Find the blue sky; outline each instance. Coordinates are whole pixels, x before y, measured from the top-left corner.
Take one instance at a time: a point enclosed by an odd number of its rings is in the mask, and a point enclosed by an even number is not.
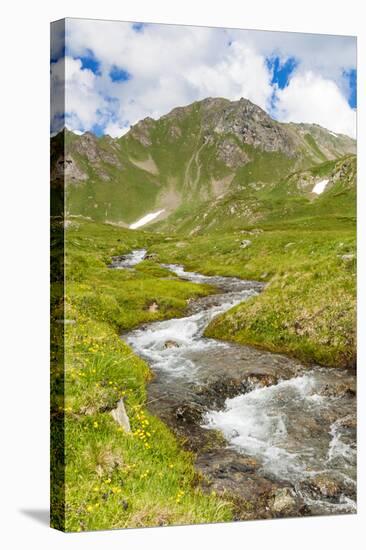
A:
[[[99,135],[106,133],[116,137],[128,131],[130,125],[147,116],[157,118],[179,105],[185,105],[205,97],[226,97],[234,101],[244,96],[257,104],[279,120],[286,121],[318,123],[332,131],[355,136],[356,102],[356,39],[349,37],[197,27],[69,19],[66,22],[66,43],[64,44],[61,27],[54,27],[51,61],[52,82],[60,94],[63,83],[66,88],[66,114],[62,118],[62,102],[55,102],[51,132],[57,132],[64,123],[75,132],[93,131]]]
[[[348,77],[349,85],[348,102],[352,109],[357,107],[357,73],[356,69],[349,69],[351,70],[345,72],[345,75],[347,79]]]
[[[267,64],[272,73],[271,83],[277,85],[281,89],[285,88],[289,83],[290,77],[293,72],[298,64],[297,60],[293,57],[290,57],[282,61],[278,55],[266,59]]]

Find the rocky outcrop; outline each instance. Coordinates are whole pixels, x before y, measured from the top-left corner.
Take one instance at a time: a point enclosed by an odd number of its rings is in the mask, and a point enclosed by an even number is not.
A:
[[[128,134],[135,139],[141,144],[146,147],[152,145],[152,139],[150,134],[155,122],[151,117],[147,117],[142,120],[136,124],[132,126]]]
[[[215,133],[220,134],[234,134],[242,143],[267,152],[273,152],[280,151],[291,157],[295,154],[297,144],[292,134],[287,131],[285,126],[280,124],[275,121],[262,109],[248,100],[241,97],[240,101],[228,102],[221,111],[215,111],[209,110],[205,120],[207,131],[211,125]],[[203,101],[203,109],[206,105]]]
[[[340,383],[334,384],[327,384],[321,389],[320,394],[329,397],[344,397],[346,396],[351,397],[355,397],[356,393],[356,388],[354,383],[350,384]]]
[[[114,150],[113,141],[111,145],[111,138],[109,138],[109,147],[101,147],[98,139],[92,132],[86,132],[73,142],[69,144],[66,144],[66,149],[75,150],[80,155],[86,158],[91,165],[100,165],[101,163],[105,163],[122,168],[122,166]],[[104,180],[106,174],[104,172]]]
[[[241,149],[238,144],[234,141],[228,138],[227,138],[217,144],[217,155],[220,160],[227,166],[231,168],[237,168],[246,164],[250,159],[247,153]]]

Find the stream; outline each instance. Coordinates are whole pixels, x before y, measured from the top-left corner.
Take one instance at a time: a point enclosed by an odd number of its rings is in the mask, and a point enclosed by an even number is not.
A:
[[[250,347],[203,337],[204,329],[214,317],[239,303],[252,298],[263,290],[264,284],[231,277],[208,276],[186,271],[180,265],[165,265],[175,276],[196,283],[210,284],[218,293],[191,301],[185,317],[147,324],[122,336],[138,355],[147,361],[155,375],[148,389],[149,410],[166,422],[181,439],[186,447],[196,453],[196,468],[203,476],[208,489],[234,496],[238,505],[238,519],[348,513],[356,513],[356,379],[354,371],[304,366],[295,359]],[[128,255],[115,259],[110,267],[130,269],[145,257],[146,250],[136,250]]]

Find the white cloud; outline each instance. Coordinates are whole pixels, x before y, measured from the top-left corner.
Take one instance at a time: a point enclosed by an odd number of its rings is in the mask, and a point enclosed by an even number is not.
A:
[[[114,123],[110,122],[105,128],[104,133],[108,135],[113,138],[118,138],[128,132],[129,128],[129,126],[127,126],[121,127],[118,123]]]
[[[349,105],[335,82],[317,75],[310,71],[304,73],[296,74],[290,81],[288,87],[278,91],[277,95],[278,99],[277,108],[278,118],[283,121],[304,122],[312,123],[315,122],[326,128],[335,132],[349,135],[355,138],[356,134],[356,112]]]
[[[66,57],[65,74],[65,84],[66,94],[65,98],[66,112],[70,114],[71,119],[77,119],[79,123],[78,126],[82,128],[90,129],[94,124],[99,122],[101,114],[106,107],[105,101],[102,95],[97,92],[97,83],[98,77],[89,69],[82,69],[82,64],[80,60]],[[73,125],[70,120],[69,124]]]
[[[302,71],[310,70],[320,74],[325,78],[329,78],[335,80],[339,83],[342,78],[343,71],[355,68],[357,50],[355,37],[320,34],[244,30],[242,31],[233,30],[229,32],[236,36],[238,35],[249,44],[256,49],[257,52],[267,57],[274,55],[278,55],[283,58],[294,57],[300,62]]]
[[[337,37],[297,34],[152,24],[147,25],[142,32],[135,32],[130,23],[73,19],[66,21],[67,43],[66,83],[67,123],[77,130],[89,130],[97,123],[105,128],[105,132],[115,136],[123,135],[130,125],[147,116],[157,118],[179,105],[185,105],[208,96],[220,96],[234,100],[244,96],[268,111],[275,87],[271,83],[271,73],[266,64],[266,56],[279,55],[284,59],[294,55],[300,64],[287,89],[279,91],[278,118],[285,120],[310,121],[324,125],[334,130],[353,134],[352,120],[355,116],[344,97],[347,92],[343,71],[355,65],[355,41],[347,37]],[[114,64],[132,74],[130,81],[112,82],[108,74]],[[100,64],[100,74],[94,74],[91,70],[83,69],[79,56],[90,56],[91,52]],[[303,76],[310,73],[314,76],[310,83]],[[297,98],[306,104],[297,105]],[[301,85],[306,88],[301,94]]]
[[[222,96],[232,100],[244,97],[250,100],[265,109],[268,108],[268,103],[272,94],[272,88],[270,84],[271,74],[265,63],[265,59],[259,55],[252,49],[239,42],[234,42],[227,50],[224,58],[217,63],[210,66],[200,65],[192,67],[187,73],[185,77],[192,86],[197,89],[198,97],[203,98],[209,96]]]
[[[74,56],[88,55],[92,51],[101,64],[102,77],[98,79],[99,90],[118,99],[120,104],[118,115],[118,125],[123,128],[127,122],[133,124],[145,116],[159,117],[178,105],[185,105],[208,96],[222,96],[231,99],[239,99],[242,95],[265,108],[271,96],[270,80],[271,76],[263,57],[259,55],[250,47],[236,41],[229,47],[229,38],[226,30],[205,28],[163,25],[148,25],[142,33],[135,33],[130,24],[105,21],[75,20],[67,21],[67,47]],[[132,80],[113,84],[107,76],[112,65],[122,67],[132,75]]]
[[[67,50],[74,56],[90,55],[91,50],[101,65],[101,75],[94,78],[94,92],[103,95],[113,96],[118,100],[119,106],[116,113],[117,119],[108,124],[108,131],[118,135],[119,131],[128,124],[133,124],[147,116],[157,118],[179,105],[185,105],[208,96],[222,96],[233,100],[245,96],[264,108],[268,107],[272,91],[270,84],[271,75],[265,63],[264,57],[256,53],[254,49],[237,40],[230,45],[227,30],[181,26],[157,25],[147,25],[143,33],[136,33],[130,24],[105,21],[77,20],[67,20]],[[108,76],[110,69],[114,64],[132,74],[131,80],[117,83],[112,83]],[[86,104],[83,97],[84,110],[92,104],[89,86]],[[86,129],[88,122],[84,113],[83,120]],[[69,85],[68,94],[75,92]]]

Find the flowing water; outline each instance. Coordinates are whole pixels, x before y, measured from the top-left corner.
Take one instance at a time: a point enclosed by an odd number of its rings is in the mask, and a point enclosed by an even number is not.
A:
[[[289,484],[313,514],[330,513],[351,513],[355,511],[356,461],[355,394],[355,374],[349,371],[316,367],[309,368],[290,358],[268,352],[204,337],[204,329],[215,316],[256,295],[262,290],[263,284],[229,277],[207,276],[185,271],[182,266],[166,265],[173,274],[196,283],[207,283],[217,288],[217,294],[195,300],[189,307],[189,315],[183,318],[151,323],[122,336],[137,354],[145,359],[156,375],[149,387],[149,400],[151,410],[173,426],[178,417],[187,411],[194,414],[198,409],[198,438],[211,429],[219,430],[225,438],[228,448],[253,459],[259,464],[259,473],[272,480]],[[132,267],[145,256],[146,251],[138,250],[125,257],[118,267]],[[192,422],[185,425],[185,438],[193,438],[194,426]]]
[[[147,252],[146,249],[139,249],[131,252],[122,256],[115,257],[112,262],[110,266],[111,268],[120,269],[131,268],[141,262],[145,257]]]

